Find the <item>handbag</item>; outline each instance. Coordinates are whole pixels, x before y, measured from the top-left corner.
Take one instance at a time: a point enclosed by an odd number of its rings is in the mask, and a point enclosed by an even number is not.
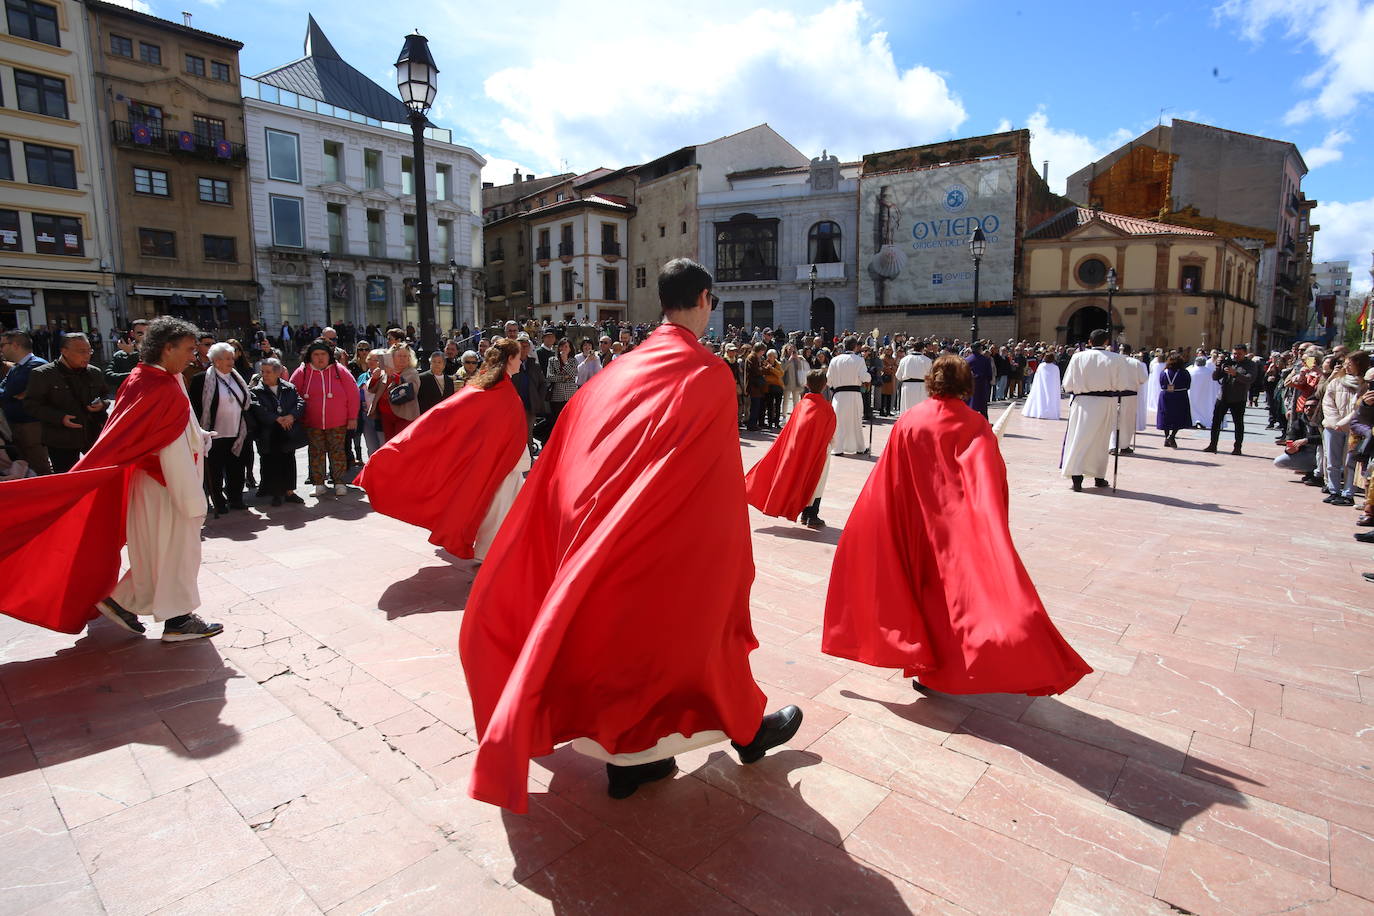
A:
[[[388,389],[388,396],[389,402],[393,405],[402,405],[410,402],[414,400],[416,395],[413,385],[408,382],[402,382]]]

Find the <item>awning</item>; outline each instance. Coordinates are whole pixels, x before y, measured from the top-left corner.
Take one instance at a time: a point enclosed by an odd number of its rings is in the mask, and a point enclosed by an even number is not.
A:
[[[16,288],[49,289],[67,291],[89,292],[100,291],[104,288],[97,283],[91,282],[46,280],[37,278],[22,278],[0,277],[0,287]]]
[[[204,297],[211,299],[223,296],[223,291],[218,289],[198,289],[139,286],[135,285],[130,293],[137,296],[158,297],[170,297],[179,296],[189,299]]]

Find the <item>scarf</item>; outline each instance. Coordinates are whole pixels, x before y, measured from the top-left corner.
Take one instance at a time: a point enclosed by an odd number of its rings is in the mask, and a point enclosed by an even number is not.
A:
[[[246,413],[248,400],[248,387],[236,369],[231,369],[229,375],[232,384],[223,380],[216,369],[212,368],[205,373],[206,378],[201,394],[200,417],[213,425],[219,390],[223,388],[229,391],[240,406],[240,420],[232,451],[235,456],[240,455],[247,433]]]

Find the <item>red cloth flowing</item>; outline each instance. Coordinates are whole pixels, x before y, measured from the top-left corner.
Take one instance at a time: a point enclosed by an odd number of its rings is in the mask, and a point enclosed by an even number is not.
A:
[[[742,744],[751,741],[762,719],[765,698],[753,680],[747,656],[756,646],[747,602],[754,571],[737,431],[735,384],[730,369],[681,327],[663,324],[640,345],[595,375],[568,403],[475,581],[464,614],[459,645],[480,739],[469,790],[472,797],[522,813],[526,810],[528,761],[575,737],[589,737],[613,754],[643,751],[670,734],[720,730]]]
[[[185,431],[190,418],[190,403],[176,377],[159,367],[139,364],[120,386],[113,410],[97,441],[69,473],[0,483],[0,581],[4,582],[0,613],[63,633],[78,633],[98,614],[94,603],[109,596],[118,579],[126,531],[128,487],[134,470],[142,469],[163,483],[158,453]]]
[[[833,437],[837,422],[833,408],[820,394],[808,393],[790,416],[783,430],[765,455],[745,476],[745,486],[749,504],[770,516],[795,520],[812,501],[825,466],[827,448]]]
[[[953,694],[1005,692],[1040,695],[1063,693],[1092,670],[1066,642],[1050,619],[1014,547],[1009,530],[1007,473],[997,440],[986,420],[960,400],[934,396],[901,416],[845,527],[833,563],[825,611],[822,650],[827,654],[881,667],[900,668],[935,690]]]
[[[430,409],[371,455],[355,483],[367,492],[372,507],[381,513],[431,531],[429,541],[462,558],[473,559],[476,536],[500,484],[515,466],[527,441],[525,413],[517,391],[507,378],[487,390],[468,385]]]

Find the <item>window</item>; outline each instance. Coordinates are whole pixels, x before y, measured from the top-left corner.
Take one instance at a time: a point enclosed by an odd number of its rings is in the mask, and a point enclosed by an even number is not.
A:
[[[435,169],[435,187],[434,185],[435,197],[438,200],[449,200],[450,196],[452,184],[451,177],[451,167],[447,165],[438,165]]]
[[[1188,264],[1181,267],[1180,290],[1187,292],[1200,292],[1202,288],[1202,265]]]
[[[841,259],[841,227],[833,221],[822,221],[811,227],[808,237],[808,262],[812,264],[829,263],[839,263]]]
[[[194,133],[198,142],[204,145],[214,145],[217,141],[225,139],[225,124],[223,120],[197,114],[193,114],[192,120]]]
[[[81,223],[79,219],[71,217],[34,213],[32,219],[35,241],[35,250],[40,253],[71,256],[80,256],[84,254],[84,244]]]
[[[370,189],[378,189],[382,187],[381,151],[376,150],[364,149],[364,187]]]
[[[540,272],[539,302],[542,304],[551,301],[551,274],[547,271]]]
[[[412,158],[403,156],[401,159],[401,191],[402,195],[412,195],[415,193],[414,188],[414,163]]]
[[[278,246],[286,247],[303,248],[305,244],[303,218],[303,201],[298,198],[269,195],[273,243]]]
[[[323,144],[324,160],[324,181],[329,182],[339,182],[344,180],[343,149],[342,144],[336,141],[325,140]]]
[[[294,326],[300,323],[304,296],[302,287],[296,286],[282,286],[278,288],[280,317],[282,321],[290,323]]]
[[[327,204],[327,228],[329,240],[329,251],[333,254],[345,254],[346,227],[345,223],[346,213],[345,206],[341,204]]]
[[[156,65],[161,65],[162,61],[161,56],[161,50],[159,45],[143,42],[139,42],[140,60],[145,63]]]
[[[614,269],[607,269],[603,271],[603,298],[607,300],[615,300],[619,298],[618,293],[618,271]]]
[[[745,303],[741,301],[724,301],[721,305],[725,327],[732,327],[741,328],[745,326]]]
[[[176,258],[175,234],[171,231],[145,228],[139,228],[139,235],[140,255],[147,257],[155,257]]]
[[[686,221],[682,221],[681,224],[680,234],[686,235],[688,230]]]
[[[15,210],[0,210],[0,251],[22,251],[22,241],[20,229],[19,212]]]
[[[617,226],[613,223],[601,223],[601,251],[603,255],[609,255],[618,256],[620,253],[620,248],[617,236]]]
[[[57,12],[54,6],[32,0],[6,0],[8,28],[11,35],[54,46],[60,46]]]
[[[205,59],[195,55],[185,54],[185,69],[187,73],[202,77],[206,75],[206,66]]]
[[[236,239],[231,237],[203,235],[203,251],[205,260],[233,262],[237,261],[236,250]]]
[[[1094,287],[1101,286],[1105,281],[1108,268],[1106,262],[1098,258],[1090,258],[1079,264],[1076,274],[1079,281],[1084,287]]]
[[[770,300],[756,300],[751,302],[751,318],[753,326],[762,328],[764,327],[773,327],[774,303]]]
[[[163,112],[161,107],[134,101],[129,101],[128,106],[128,113],[131,126],[141,124],[150,128],[154,139],[160,138],[163,122]]]
[[[368,210],[366,215],[369,256],[376,258],[386,257],[386,250],[385,231],[382,210]]]
[[[570,301],[574,299],[574,270],[565,268],[562,272],[562,301]]]
[[[14,73],[18,108],[24,111],[65,119],[68,117],[66,86],[63,80],[16,69]]]
[[[74,154],[72,150],[25,143],[25,150],[28,181],[33,184],[38,184],[59,187],[76,188],[75,165]]]
[[[559,257],[565,257],[572,256],[574,252],[574,236],[572,223],[560,225],[560,241],[558,253]]]
[[[165,197],[169,195],[169,188],[168,173],[165,171],[135,167],[133,171],[134,183],[134,189],[136,193]]]
[[[722,282],[777,279],[777,249],[778,219],[758,219],[749,214],[741,214],[724,223],[716,223],[716,279]]]
[[[200,201],[221,204],[227,204],[231,203],[230,185],[227,181],[216,179],[201,177],[198,180],[198,196]]]
[[[218,61],[211,61],[210,68],[210,72],[211,78],[218,81],[231,82],[231,67],[226,63]]]
[[[416,225],[414,215],[407,214],[403,216],[403,242],[408,260],[413,261],[417,260],[416,237]]]
[[[634,281],[635,288],[642,289],[647,286],[646,268],[643,266],[635,266]]]
[[[561,202],[565,200],[566,196],[565,192],[560,190],[555,193],[555,202]]]
[[[5,139],[0,139],[0,180],[12,181],[14,177],[9,141]]]
[[[110,35],[110,52],[114,55],[132,59],[133,55],[133,45],[132,40],[126,37],[113,34]]]
[[[666,237],[666,225],[660,224],[658,228],[659,230],[659,237],[662,238]]]
[[[297,134],[266,128],[266,134],[268,169],[268,178],[276,180],[300,183],[299,141]]]
[[[453,257],[452,242],[452,220],[437,220],[437,228],[435,242],[435,249],[439,258],[446,262]]]

